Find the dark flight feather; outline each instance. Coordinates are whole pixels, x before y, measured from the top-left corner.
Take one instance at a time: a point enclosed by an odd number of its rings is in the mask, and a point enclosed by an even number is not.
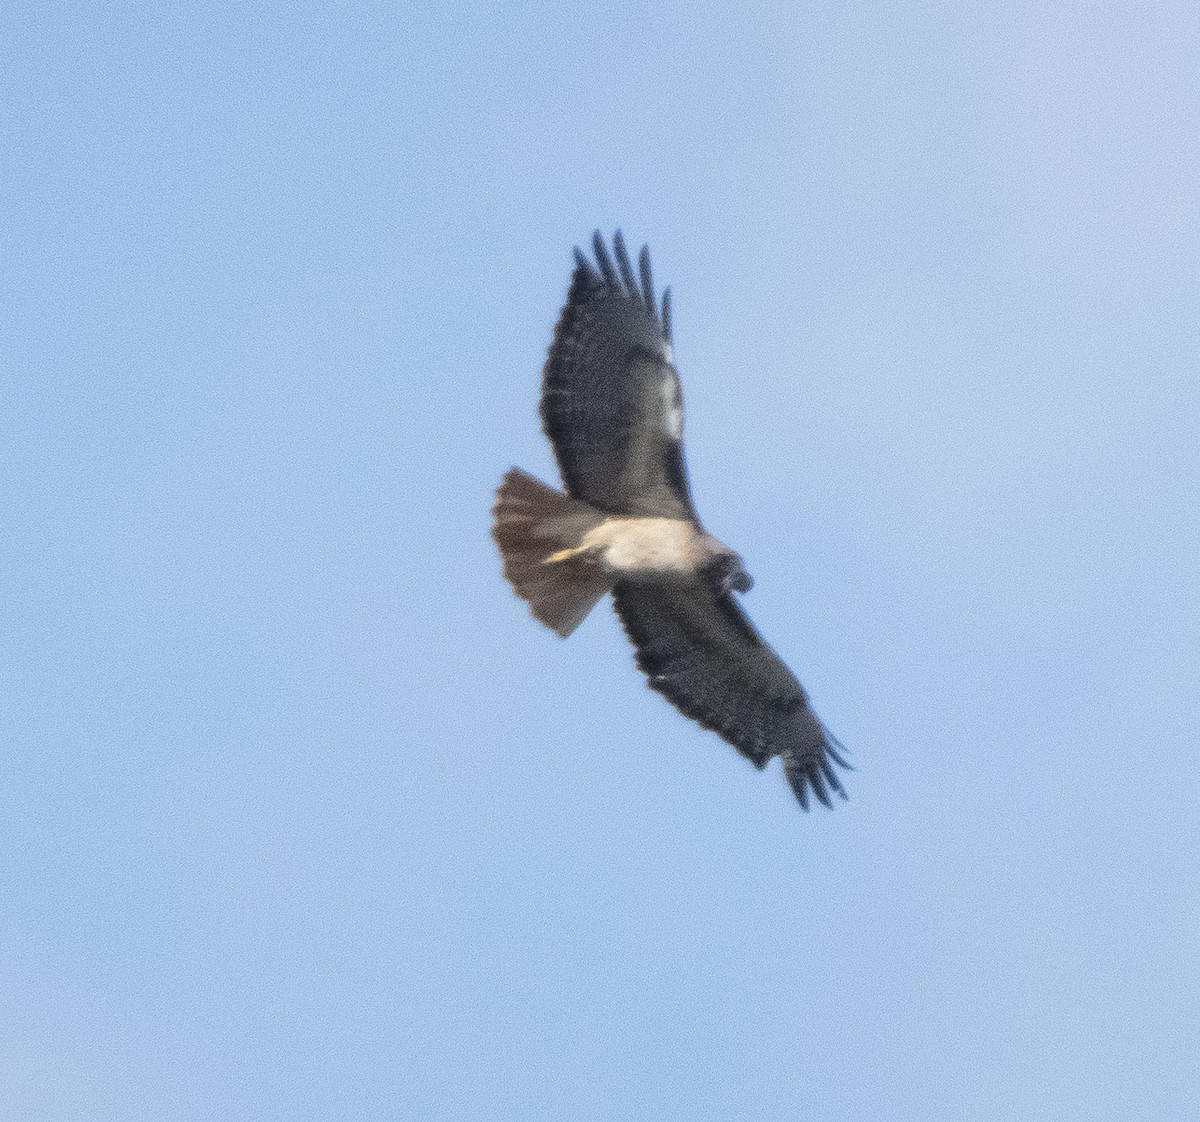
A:
[[[787,666],[762,639],[730,593],[718,593],[699,575],[692,581],[619,581],[613,589],[614,608],[634,648],[637,665],[647,676],[649,686],[669,699],[683,714],[717,733],[761,769],[775,755],[781,756],[786,778],[806,810],[810,792],[828,807],[831,792],[844,799],[846,794],[831,764],[849,768],[841,747],[812,712],[803,688]]]
[[[620,235],[614,238],[615,265],[599,232],[594,239],[595,266],[576,249],[576,268],[544,367],[541,416],[569,493],[611,514],[679,518],[698,522],[688,483],[681,442],[682,394],[663,324],[656,315],[648,285],[639,286]],[[649,281],[648,252],[642,249],[643,279]],[[664,315],[669,314],[669,300],[664,293]]]

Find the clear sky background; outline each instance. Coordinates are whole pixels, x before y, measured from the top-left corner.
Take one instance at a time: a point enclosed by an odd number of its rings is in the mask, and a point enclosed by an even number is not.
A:
[[[856,4],[503,4],[5,5],[0,34],[0,1113],[3,1119],[1169,1119],[1193,1116],[1200,1086],[1200,8],[1180,3]],[[492,488],[511,464],[555,477],[536,414],[540,369],[578,245],[598,226],[651,245],[657,280],[673,285],[692,483],[706,524],[742,552],[757,583],[745,604],[853,756],[849,803],[804,815],[774,765],[763,775],[646,689],[606,604],[565,644],[537,625],[503,583],[488,532]]]

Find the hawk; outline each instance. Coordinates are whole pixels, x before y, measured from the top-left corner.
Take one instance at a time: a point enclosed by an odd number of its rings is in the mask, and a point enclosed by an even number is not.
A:
[[[798,680],[758,633],[734,596],[752,587],[740,556],[705,531],[694,507],[684,463],[682,395],[671,346],[670,289],[656,305],[648,249],[642,247],[636,276],[619,230],[610,253],[599,231],[593,237],[594,263],[576,248],[574,273],[544,367],[540,413],[567,491],[555,490],[515,467],[505,474],[497,491],[492,533],[501,555],[504,576],[538,619],[565,639],[607,591],[650,686],[705,728],[717,733],[760,769],[778,755],[787,781],[805,810],[812,796],[828,807],[831,793],[846,798],[834,765],[847,769],[842,747],[816,717]]]

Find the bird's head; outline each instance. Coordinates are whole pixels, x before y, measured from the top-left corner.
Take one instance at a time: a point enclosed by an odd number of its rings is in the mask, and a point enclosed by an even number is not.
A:
[[[732,590],[742,593],[748,592],[753,587],[753,580],[746,570],[740,556],[731,551],[723,550],[715,555],[707,567],[707,572],[723,594]]]

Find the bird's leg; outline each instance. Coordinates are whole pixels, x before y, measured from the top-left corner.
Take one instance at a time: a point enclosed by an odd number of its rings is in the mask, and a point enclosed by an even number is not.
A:
[[[543,564],[555,564],[577,559],[585,561],[595,561],[603,549],[593,544],[586,543],[574,547],[559,550],[551,554],[544,559]]]
[[[610,544],[609,538],[604,532],[607,522],[597,526],[577,528],[562,527],[563,532],[558,541],[574,539],[577,543],[574,547],[562,548],[548,555],[544,560],[543,564],[556,564],[575,560],[593,564],[599,564]]]

